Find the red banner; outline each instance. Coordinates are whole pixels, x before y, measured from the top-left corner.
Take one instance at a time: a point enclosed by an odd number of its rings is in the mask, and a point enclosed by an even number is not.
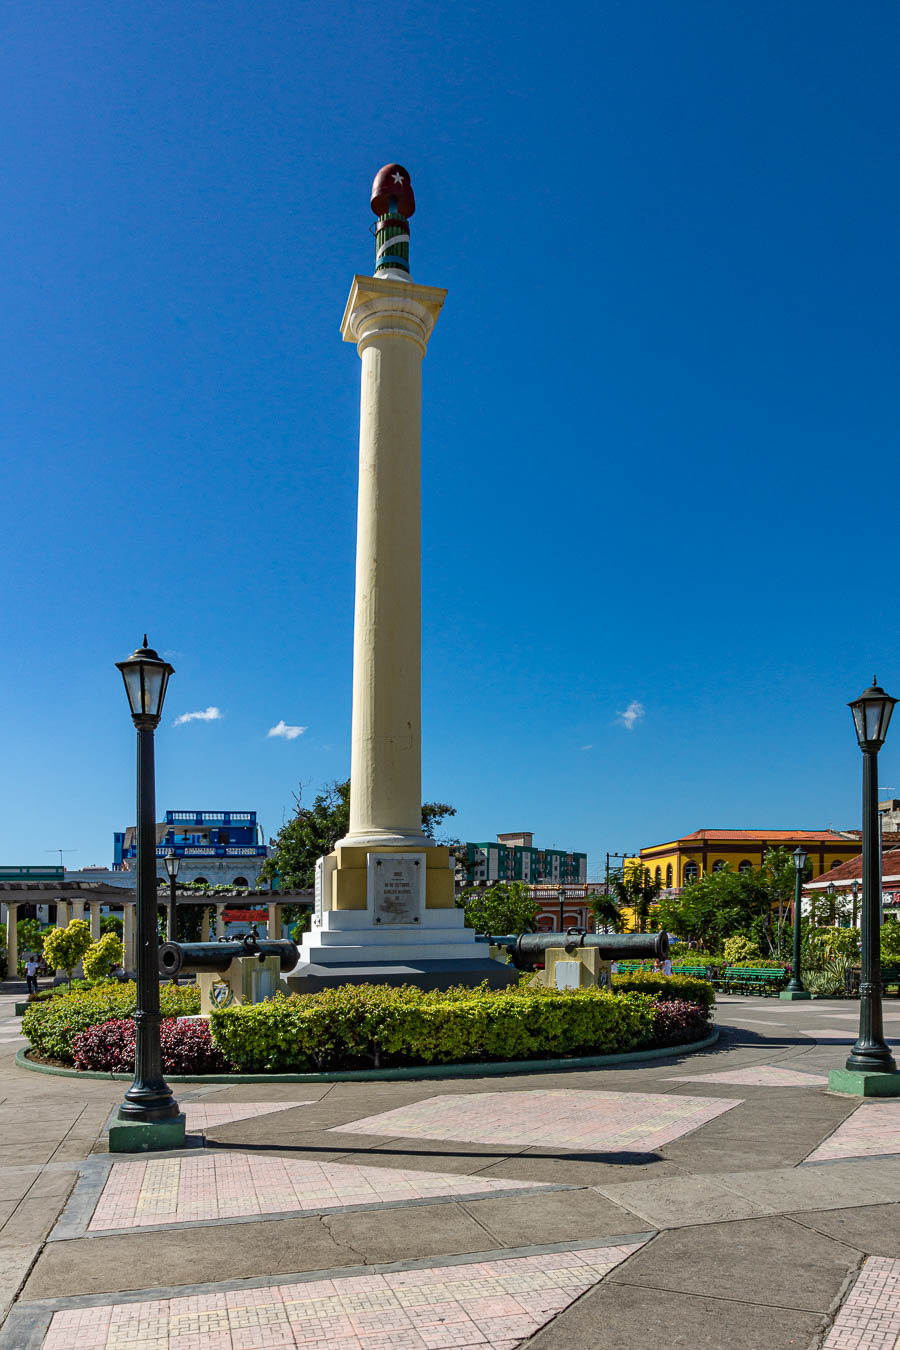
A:
[[[225,922],[255,922],[266,921],[268,917],[267,909],[230,909],[226,908],[224,912],[224,918]]]

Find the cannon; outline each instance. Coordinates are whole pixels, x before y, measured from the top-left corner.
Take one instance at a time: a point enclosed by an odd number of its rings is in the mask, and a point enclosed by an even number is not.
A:
[[[601,962],[621,960],[665,960],[670,952],[667,932],[616,934],[590,934],[581,929],[570,928],[564,934],[559,932],[522,934],[516,938],[490,939],[495,944],[504,945],[514,965],[521,970],[533,970],[547,951],[563,949],[569,956],[584,950],[594,951]]]
[[[180,974],[226,972],[233,960],[245,957],[256,957],[262,963],[268,958],[278,957],[280,972],[287,972],[295,967],[299,958],[298,948],[293,941],[286,939],[259,939],[254,932],[239,938],[216,941],[189,943],[167,942],[159,950],[159,973],[165,977],[174,977]]]
[[[255,931],[240,938],[196,943],[167,942],[159,949],[159,972],[164,977],[176,977],[180,973],[197,975],[201,998],[201,1019],[205,1020],[214,1008],[225,1008],[232,1004],[255,1003],[273,995],[282,987],[280,976],[296,967],[299,955],[295,942],[281,939],[259,939]]]

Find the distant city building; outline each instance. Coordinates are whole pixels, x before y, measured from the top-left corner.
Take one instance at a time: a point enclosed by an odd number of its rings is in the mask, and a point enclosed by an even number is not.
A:
[[[179,810],[166,812],[165,821],[156,825],[156,846],[157,878],[168,881],[164,857],[173,852],[179,859],[178,884],[200,881],[215,885],[256,887],[260,869],[269,853],[255,811],[207,811]],[[113,871],[133,873],[136,859],[136,826],[131,826],[124,831],[114,833]]]
[[[799,846],[807,852],[812,877],[816,877],[858,855],[861,850],[861,841],[850,834],[831,830],[808,831],[800,830],[746,830],[702,829],[673,841],[640,849],[640,861],[651,880],[659,882],[663,892],[677,892],[689,882],[709,873],[725,869],[740,872],[748,872],[761,865],[769,849],[784,848],[791,852]],[[624,864],[627,870],[630,860]]]
[[[557,849],[541,849],[534,846],[532,832],[498,834],[496,842],[472,842],[464,844],[465,854],[459,858],[458,879],[461,885],[500,881],[508,882],[519,881],[529,884],[585,884],[587,877],[587,854]]]

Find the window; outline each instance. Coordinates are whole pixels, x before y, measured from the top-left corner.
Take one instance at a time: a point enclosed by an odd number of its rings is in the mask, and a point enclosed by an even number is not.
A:
[[[753,863],[749,860],[743,860],[739,865],[738,870],[739,874],[746,875],[752,872],[753,868]]]
[[[727,870],[727,863],[723,860],[717,860],[713,865],[712,871],[716,873]]]
[[[665,882],[666,888],[671,888],[673,883],[673,869],[672,864],[668,864],[666,870],[666,880]]]
[[[690,862],[685,865],[684,872],[684,883],[686,884],[698,880],[699,870],[697,863]]]
[[[833,868],[837,867],[841,864],[841,860],[833,860],[831,867]]]
[[[200,876],[193,879],[197,884],[207,886],[209,884],[206,878]]]
[[[662,882],[662,876],[661,867],[657,866],[655,870],[655,875],[654,879],[656,884],[661,886]]]
[[[233,879],[232,885],[236,887],[241,887],[248,888],[249,884],[246,878],[242,876],[239,876]]]

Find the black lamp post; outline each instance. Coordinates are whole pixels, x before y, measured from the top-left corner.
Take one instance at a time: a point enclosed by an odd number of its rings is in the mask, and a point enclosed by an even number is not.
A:
[[[851,886],[852,908],[852,926],[856,929],[858,918],[858,906],[859,884],[855,879]]]
[[[877,808],[878,794],[877,755],[884,741],[896,700],[887,694],[873,679],[873,684],[856,700],[850,704],[859,745],[863,755],[861,962],[859,1035],[846,1062],[846,1070],[854,1072],[896,1073],[896,1065],[883,1034],[880,934],[882,910],[881,837]]]
[[[168,922],[167,927],[167,937],[169,942],[177,942],[177,913],[176,884],[180,861],[173,849],[165,858],[165,864],[170,886]]]
[[[804,990],[800,977],[801,945],[801,917],[802,879],[807,860],[807,853],[799,845],[792,854],[795,871],[795,894],[792,917],[793,931],[793,947],[792,974],[789,983],[781,993],[781,998],[793,1001],[810,998],[809,993]]]
[[[564,930],[564,909],[566,897],[565,888],[561,887],[558,890],[559,916],[559,930],[562,934]]]
[[[163,1076],[161,1056],[156,867],[154,732],[160,721],[167,685],[174,668],[148,647],[145,634],[144,645],[124,661],[116,663],[123,677],[132,717],[137,733],[137,847],[136,870],[137,952],[137,1006],[134,1016],[136,1040],[135,1077],[109,1130],[110,1151],[137,1151],[180,1146],[184,1140],[184,1118]]]
[[[837,926],[837,917],[835,895],[836,897],[836,888],[833,882],[829,882],[826,888],[826,893],[829,898],[829,902],[830,920],[831,926]]]

